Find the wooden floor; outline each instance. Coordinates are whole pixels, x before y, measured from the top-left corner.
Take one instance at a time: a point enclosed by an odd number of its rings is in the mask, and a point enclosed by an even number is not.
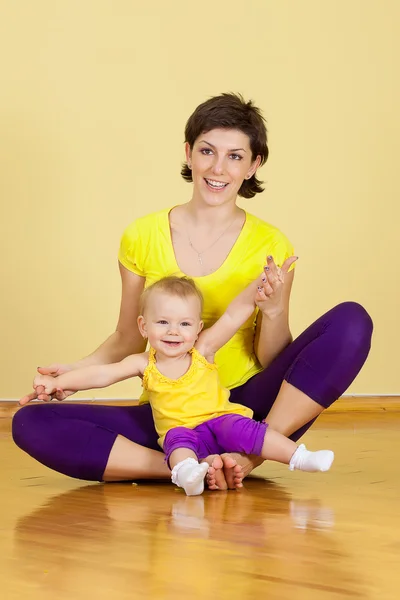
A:
[[[189,498],[170,484],[92,484],[63,477],[36,463],[12,444],[10,433],[10,417],[4,413],[0,419],[0,597],[5,600],[23,599],[36,600],[131,599],[194,600],[201,599],[336,600],[348,598],[380,600],[400,599],[400,411],[350,412],[326,414],[305,438],[310,448],[328,447],[335,451],[336,458],[332,472],[325,474],[290,473],[286,467],[270,463],[258,469],[258,478],[248,479],[244,490],[239,492],[209,492],[200,497]]]

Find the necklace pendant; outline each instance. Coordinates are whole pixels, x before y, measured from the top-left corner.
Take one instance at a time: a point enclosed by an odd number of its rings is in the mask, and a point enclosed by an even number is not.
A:
[[[198,254],[198,260],[201,266],[202,265],[203,265],[202,255],[200,254]]]

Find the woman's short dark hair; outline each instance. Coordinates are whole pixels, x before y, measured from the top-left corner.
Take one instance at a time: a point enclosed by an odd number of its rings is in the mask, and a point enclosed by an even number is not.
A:
[[[253,161],[260,155],[262,166],[267,161],[269,152],[267,142],[267,132],[265,120],[259,108],[255,106],[251,100],[246,102],[240,94],[224,93],[211,98],[198,106],[188,120],[185,129],[185,140],[192,149],[197,138],[203,133],[216,129],[236,129],[241,131],[249,137]],[[250,179],[244,180],[237,194],[245,198],[250,198],[263,191],[262,182],[258,180],[255,173]],[[187,182],[192,182],[192,174],[187,164],[183,163],[181,174]]]

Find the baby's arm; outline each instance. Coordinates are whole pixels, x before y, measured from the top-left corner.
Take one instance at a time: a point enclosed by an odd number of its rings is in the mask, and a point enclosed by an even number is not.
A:
[[[209,360],[213,360],[214,355],[221,347],[227,343],[251,315],[255,309],[256,301],[260,299],[259,296],[258,286],[262,286],[262,280],[263,274],[260,274],[259,278],[248,285],[228,306],[224,313],[215,324],[201,333],[197,342],[196,347],[200,353],[204,355]]]
[[[60,389],[75,391],[106,387],[112,384],[131,377],[142,375],[148,362],[148,358],[147,353],[142,353],[129,356],[117,363],[101,365],[94,365],[70,371],[56,377],[44,375],[37,375],[34,380],[33,387],[41,386],[45,387],[44,394],[51,394]]]

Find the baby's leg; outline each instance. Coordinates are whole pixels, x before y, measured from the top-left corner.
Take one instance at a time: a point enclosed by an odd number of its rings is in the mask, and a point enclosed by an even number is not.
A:
[[[297,469],[305,471],[328,471],[334,459],[333,451],[325,450],[314,452],[308,451],[303,444],[299,446],[294,442],[283,435],[269,428],[267,424],[257,422],[247,417],[235,414],[229,414],[214,419],[208,422],[208,426],[213,432],[220,445],[228,452],[240,452],[257,455],[267,459],[288,464],[291,470]]]
[[[296,443],[277,432],[268,428],[266,431],[262,448],[261,453],[262,458],[284,463],[289,465],[290,470],[299,470],[312,472],[329,470],[334,459],[334,453],[329,450],[322,450],[314,452],[307,450],[303,443],[298,447]]]
[[[183,427],[179,427],[171,430],[167,433],[163,444],[168,463],[172,470],[171,477],[173,483],[183,488],[188,496],[199,495],[204,491],[204,478],[208,470],[208,463],[199,464],[198,459],[198,450],[199,442],[197,433],[193,430]]]

